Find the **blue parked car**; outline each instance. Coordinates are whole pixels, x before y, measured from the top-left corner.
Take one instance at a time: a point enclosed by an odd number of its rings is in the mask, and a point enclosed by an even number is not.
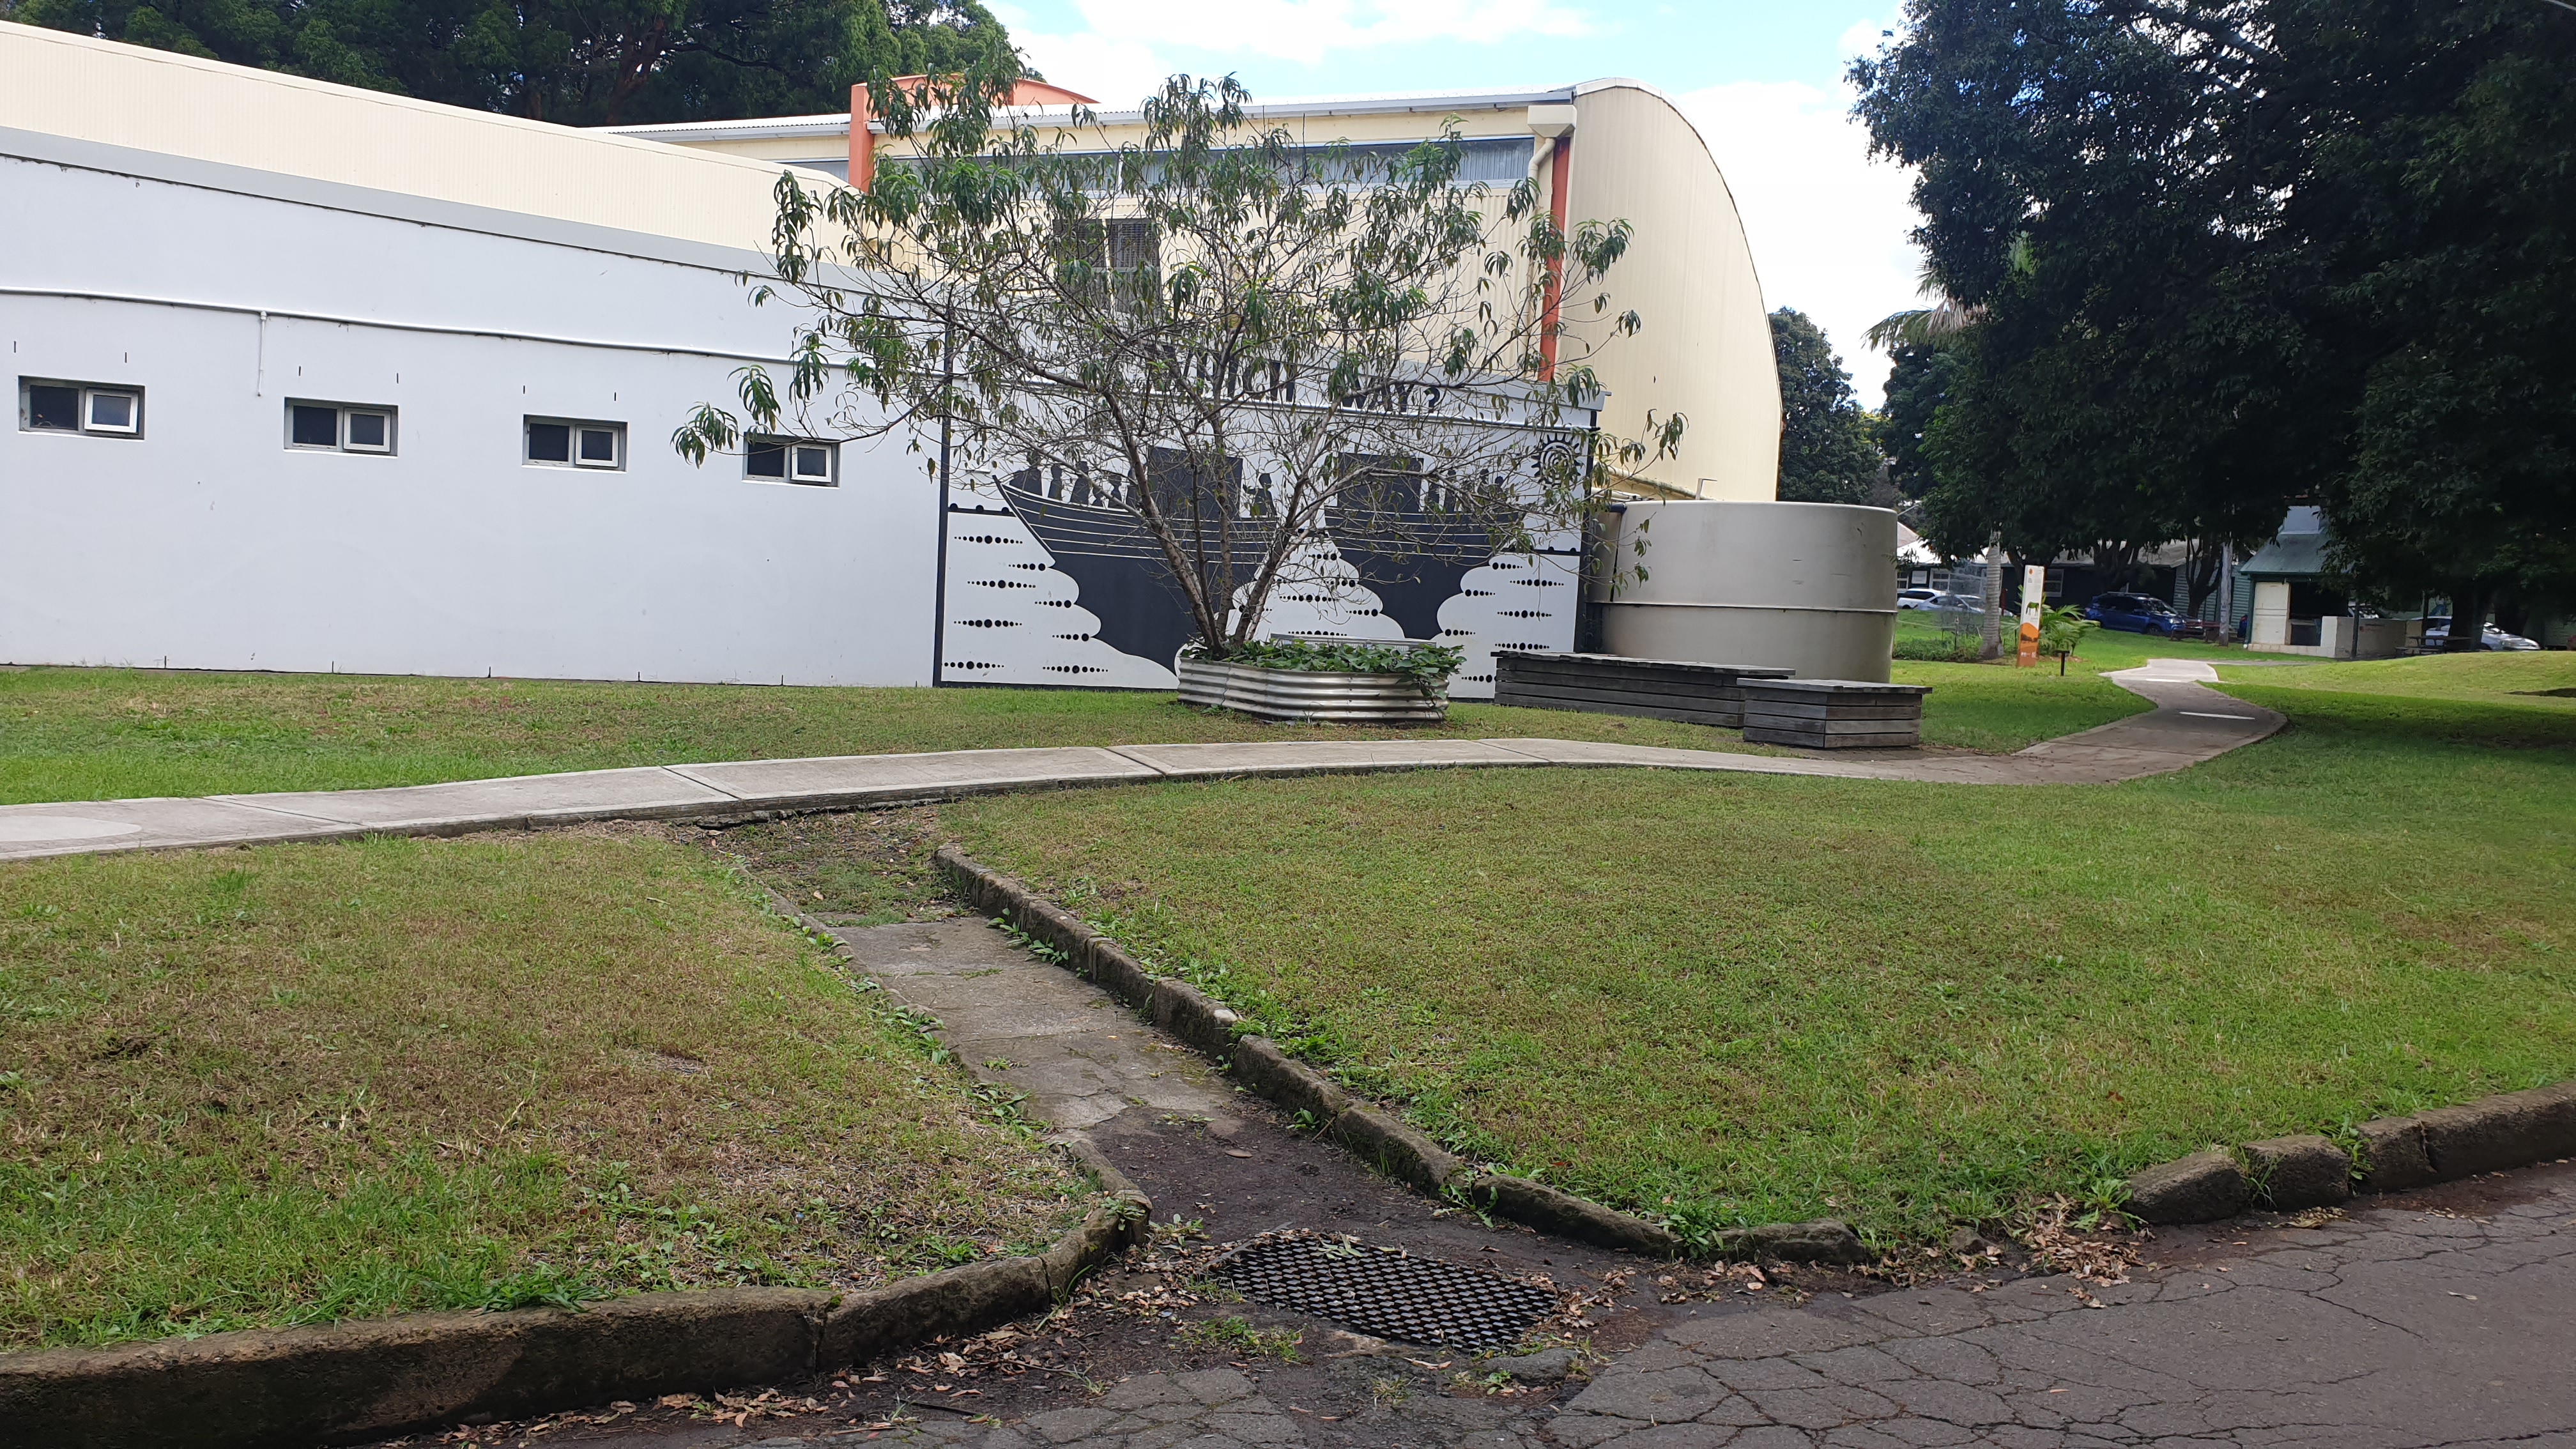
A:
[[[2084,611],[2085,617],[2097,622],[2107,630],[2166,635],[2178,633],[2183,621],[2170,604],[2155,596],[2125,592],[2108,592],[2096,596]]]

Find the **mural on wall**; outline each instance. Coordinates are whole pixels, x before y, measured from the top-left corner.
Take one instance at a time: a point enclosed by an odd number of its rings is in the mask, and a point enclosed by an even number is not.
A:
[[[947,681],[1172,689],[1172,661],[1197,630],[1158,546],[1119,498],[1124,481],[1050,467],[960,483],[951,495],[943,673]],[[1578,559],[1572,534],[1544,538],[1534,550],[1495,553],[1490,530],[1424,495],[1437,485],[1395,474],[1367,508],[1343,508],[1319,535],[1301,540],[1265,614],[1263,633],[1430,640],[1464,648],[1467,658],[1452,686],[1457,698],[1491,698],[1497,650],[1572,648]],[[1229,538],[1237,578],[1248,576],[1275,536],[1263,502],[1268,480],[1257,476],[1249,500],[1231,478],[1221,491],[1235,517]]]

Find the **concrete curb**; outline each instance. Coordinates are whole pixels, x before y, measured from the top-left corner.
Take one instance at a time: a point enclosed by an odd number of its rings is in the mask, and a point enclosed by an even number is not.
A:
[[[2576,1079],[2400,1118],[2373,1119],[2354,1129],[2362,1147],[2357,1156],[2323,1136],[2295,1136],[2248,1143],[2236,1152],[2217,1147],[2143,1170],[2128,1179],[2126,1211],[2152,1225],[2217,1221],[2253,1207],[2290,1211],[2341,1204],[2355,1192],[2390,1192],[2576,1156]]]
[[[1266,1037],[1236,1031],[1242,1018],[1191,984],[1150,973],[1122,948],[1018,880],[972,861],[953,844],[940,847],[933,859],[974,909],[1002,917],[1018,930],[1064,954],[1061,964],[1145,1012],[1154,1024],[1228,1067],[1243,1085],[1291,1111],[1306,1113],[1326,1134],[1386,1174],[1435,1196],[1456,1197],[1501,1217],[1589,1244],[1658,1257],[1683,1256],[1685,1241],[1664,1227],[1528,1179],[1476,1171],[1423,1134],[1375,1105],[1360,1101],[1318,1071],[1295,1059]]]
[[[258,1446],[282,1442],[349,1443],[433,1428],[477,1413],[511,1418],[604,1402],[790,1380],[883,1356],[927,1339],[982,1331],[1061,1303],[1089,1271],[1150,1233],[1151,1201],[1083,1136],[1057,1142],[1112,1195],[1043,1254],[975,1263],[851,1295],[800,1289],[728,1288],[647,1294],[561,1309],[416,1314],[314,1327],[245,1331],[115,1346],[0,1354],[0,1435],[10,1446]],[[773,891],[772,906],[845,956],[848,949]]]
[[[1145,1218],[1124,1201],[1100,1204],[1045,1254],[976,1263],[853,1295],[795,1289],[729,1288],[638,1295],[567,1309],[428,1313],[313,1327],[245,1331],[93,1349],[62,1349],[0,1355],[0,1421],[12,1446],[257,1446],[284,1442],[351,1443],[428,1429],[475,1414],[515,1417],[610,1401],[790,1380],[874,1358],[928,1338],[977,1332],[1045,1309],[1062,1300],[1086,1273],[1136,1237]]]

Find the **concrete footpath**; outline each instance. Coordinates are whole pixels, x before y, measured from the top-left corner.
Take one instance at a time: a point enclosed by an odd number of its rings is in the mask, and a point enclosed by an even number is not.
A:
[[[2283,724],[2282,716],[2204,688],[2216,673],[2203,663],[2155,659],[2139,669],[2104,676],[2156,704],[2154,710],[2001,757],[1909,750],[1817,755],[1763,755],[1546,739],[1311,741],[982,750],[641,767],[379,789],[116,800],[0,807],[0,860],[112,851],[339,839],[375,834],[442,835],[608,819],[709,820],[769,812],[882,808],[979,794],[1149,781],[1474,767],[1639,767],[1975,785],[2104,784],[2172,772],[2266,737]]]

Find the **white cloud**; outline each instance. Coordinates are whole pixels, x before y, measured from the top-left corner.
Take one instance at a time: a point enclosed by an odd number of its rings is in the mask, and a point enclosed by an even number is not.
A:
[[[1912,173],[1892,164],[1869,159],[1867,129],[1850,116],[1847,95],[1796,82],[1744,83],[1715,86],[1680,96],[1676,102],[1699,128],[1728,183],[1744,221],[1768,307],[1795,306],[1819,321],[1852,374],[1864,405],[1876,406],[1890,364],[1862,340],[1867,327],[1890,312],[1916,305],[1920,255],[1907,236],[1917,219],[1908,199]]]
[[[1011,36],[1032,65],[1051,82],[1092,97],[1108,109],[1130,109],[1158,90],[1173,69],[1148,44],[1087,33],[1064,35],[1033,32],[1014,28]]]
[[[1901,28],[1901,19],[1892,16],[1885,20],[1863,19],[1856,21],[1845,30],[1838,41],[1839,52],[1846,57],[1874,54],[1885,40]]]

